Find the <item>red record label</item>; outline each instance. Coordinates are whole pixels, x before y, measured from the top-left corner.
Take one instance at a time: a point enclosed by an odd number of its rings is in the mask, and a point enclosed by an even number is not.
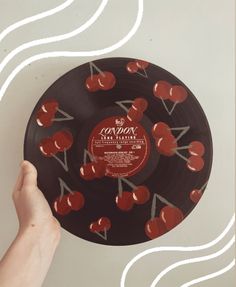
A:
[[[126,117],[113,116],[101,121],[93,130],[90,135],[88,145],[88,149],[93,156],[100,158],[107,162],[107,176],[114,177],[129,177],[134,175],[140,171],[146,164],[150,153],[150,142],[148,134],[143,127],[139,124],[130,120]]]

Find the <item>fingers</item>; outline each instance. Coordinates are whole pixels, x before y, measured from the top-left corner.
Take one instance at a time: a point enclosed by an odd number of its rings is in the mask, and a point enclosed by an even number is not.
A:
[[[20,168],[17,180],[16,181],[13,192],[14,193],[20,190],[21,190],[23,182],[23,174],[22,169],[22,165],[21,163]]]
[[[21,166],[22,178],[23,178],[22,181],[21,189],[28,188],[38,187],[37,186],[37,171],[33,164],[32,164],[28,161],[24,161]]]

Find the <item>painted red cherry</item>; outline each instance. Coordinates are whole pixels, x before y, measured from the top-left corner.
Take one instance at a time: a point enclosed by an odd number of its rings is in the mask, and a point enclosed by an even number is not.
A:
[[[102,230],[106,230],[105,229],[108,231],[111,227],[111,222],[109,218],[105,217],[101,217],[98,221],[98,225],[100,226]]]
[[[52,125],[54,116],[56,114],[49,112],[45,112],[41,109],[37,112],[36,119],[38,125],[44,127],[50,127]]]
[[[66,215],[71,211],[71,207],[68,204],[67,199],[67,195],[63,195],[65,196],[59,197],[55,200],[53,205],[54,209],[58,214],[62,215]]]
[[[107,163],[106,162],[102,160],[98,160],[97,162],[93,162],[93,164],[92,165],[95,172],[93,173],[95,173],[95,177],[97,178],[101,178],[105,176],[106,172]]]
[[[155,97],[159,98],[164,100],[169,99],[170,95],[170,90],[172,86],[171,84],[165,81],[159,81],[154,85],[153,89],[153,93]]]
[[[135,61],[138,68],[141,69],[146,69],[149,65],[150,64],[146,61],[141,60],[137,60]]]
[[[85,85],[87,89],[91,92],[95,92],[99,90],[100,88],[98,81],[98,74],[93,74],[95,75],[89,76],[86,80]]]
[[[173,86],[170,90],[170,95],[169,99],[173,102],[177,102],[180,103],[185,101],[188,95],[188,94],[185,88],[181,86],[177,85]]]
[[[156,142],[156,146],[159,153],[164,155],[167,156],[173,156],[175,153],[177,146],[177,144],[174,136],[172,135],[167,135],[169,136],[164,136],[160,138],[157,138]]]
[[[131,192],[129,192],[123,191],[121,196],[117,195],[116,198],[116,203],[118,207],[119,208],[124,211],[128,211],[132,209],[134,204],[134,200]]]
[[[44,112],[46,112],[50,113],[55,114],[59,106],[59,103],[54,99],[51,99],[44,101],[41,107]]]
[[[78,192],[70,193],[67,197],[67,202],[71,209],[77,211],[81,209],[84,205],[85,201],[84,197],[82,193],[77,191]]]
[[[188,148],[190,154],[196,156],[203,156],[205,152],[205,148],[203,144],[201,142],[197,141],[194,141],[190,143],[189,148],[189,150]]]
[[[139,69],[136,62],[129,62],[126,67],[127,71],[130,73],[136,73],[138,70]]]
[[[183,213],[179,208],[172,206],[166,206],[162,208],[160,212],[160,216],[161,220],[165,223],[167,230],[171,230],[172,229],[176,226],[182,221],[184,217]]]
[[[202,196],[203,195],[202,190],[196,189],[194,189],[190,194],[190,198],[192,202],[197,203],[198,203]]]
[[[127,118],[131,121],[136,122],[142,121],[141,120],[143,116],[143,113],[141,111],[137,110],[132,107],[131,107],[128,112],[127,114]]]
[[[92,163],[88,163],[81,166],[80,171],[80,175],[83,179],[87,180],[91,180],[95,178],[95,172],[96,172],[93,165],[95,163],[90,162]]]
[[[148,103],[146,99],[142,98],[136,98],[133,102],[132,106],[137,110],[142,111],[140,112],[144,112],[147,109],[148,105]]]
[[[166,227],[164,223],[159,217],[155,217],[155,218],[148,220],[145,226],[145,232],[147,236],[151,239],[154,239],[162,235],[167,232],[167,231]]]
[[[72,146],[73,142],[73,137],[71,133],[68,131],[64,130],[62,131],[56,132],[52,137],[54,144],[59,151],[62,151],[67,150]]]
[[[149,189],[145,186],[137,186],[137,188],[133,190],[133,198],[135,203],[138,204],[145,204],[150,198],[150,193]]]
[[[90,231],[93,232],[93,233],[102,231],[100,226],[99,226],[98,222],[92,222],[89,227]]]
[[[51,157],[55,155],[58,151],[57,147],[54,145],[54,141],[50,138],[46,138],[42,140],[41,141],[39,144],[39,148],[43,155],[47,157]]]
[[[203,169],[204,165],[204,161],[202,157],[198,156],[191,156],[190,158],[189,156],[187,163],[187,167],[192,171],[197,172]]]
[[[112,73],[108,71],[103,71],[105,72],[99,73],[98,77],[98,81],[99,87],[103,90],[108,90],[112,89],[115,85],[116,83],[116,79],[113,73]]]
[[[171,131],[169,126],[166,123],[162,122],[158,122],[153,126],[152,130],[152,134],[154,138],[159,138],[164,136],[168,136],[171,135]]]

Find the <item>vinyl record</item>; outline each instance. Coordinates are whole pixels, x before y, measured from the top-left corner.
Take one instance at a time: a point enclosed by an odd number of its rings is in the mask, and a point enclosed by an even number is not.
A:
[[[157,238],[176,227],[191,212],[202,196],[209,178],[212,162],[212,144],[211,135],[207,119],[199,103],[190,90],[176,77],[162,68],[145,61],[128,58],[107,58],[81,65],[62,76],[45,92],[36,105],[29,120],[25,135],[24,158],[32,162],[38,170],[38,184],[45,196],[55,216],[66,230],[75,235],[91,242],[108,245],[131,245]]]

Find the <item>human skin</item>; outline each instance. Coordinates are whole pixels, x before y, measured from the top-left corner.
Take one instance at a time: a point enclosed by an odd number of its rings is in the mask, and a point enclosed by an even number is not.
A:
[[[12,195],[19,222],[19,228],[15,239],[5,254],[0,262],[0,287],[38,287],[42,285],[52,261],[56,249],[60,240],[60,225],[54,217],[48,204],[43,194],[39,189],[37,185],[37,172],[34,166],[29,161],[24,161],[21,165],[18,177]]]

